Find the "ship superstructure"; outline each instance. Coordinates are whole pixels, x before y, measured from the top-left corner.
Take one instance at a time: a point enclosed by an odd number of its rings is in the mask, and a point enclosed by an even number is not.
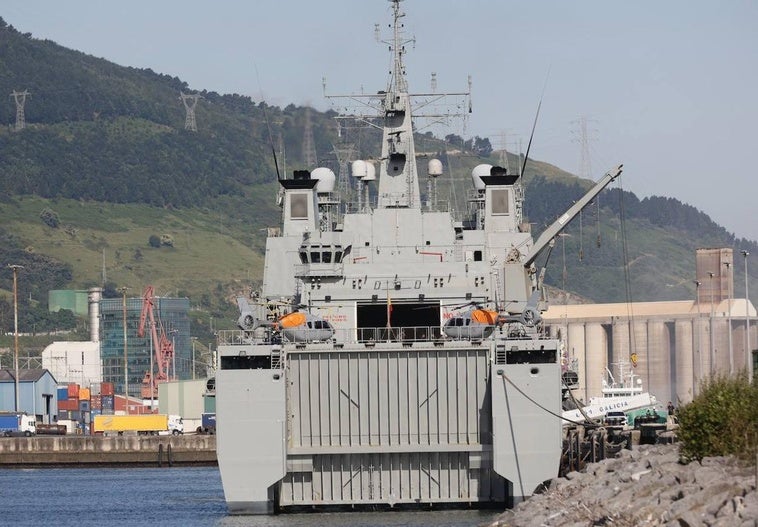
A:
[[[539,314],[545,308],[537,256],[582,207],[620,172],[610,173],[535,242],[521,216],[523,195],[518,174],[484,164],[474,169],[471,215],[457,222],[449,211],[434,210],[433,200],[421,196],[414,145],[411,98],[405,81],[399,0],[393,0],[393,71],[386,91],[380,93],[383,142],[378,163],[357,159],[352,168],[365,185],[378,165],[378,189],[358,208],[342,209],[331,170],[320,168],[281,181],[282,228],[271,229],[267,242],[263,286],[253,299],[240,299],[240,331],[219,333],[216,393],[218,462],[230,514],[269,513],[306,506],[392,507],[398,505],[458,504],[465,506],[514,503],[532,494],[539,484],[558,475],[561,448],[561,368],[559,340],[542,337]],[[427,164],[430,177],[438,176],[442,164],[433,159]]]

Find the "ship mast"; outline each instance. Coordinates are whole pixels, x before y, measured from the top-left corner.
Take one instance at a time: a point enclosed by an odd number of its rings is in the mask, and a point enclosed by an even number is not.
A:
[[[419,185],[417,175],[410,98],[408,91],[403,62],[405,47],[409,40],[404,39],[402,19],[405,15],[400,9],[400,0],[393,0],[393,40],[389,42],[393,55],[393,68],[383,102],[384,121],[380,165],[380,171],[377,208],[420,208]]]
[[[415,41],[405,37],[402,21],[406,14],[400,10],[400,0],[391,0],[393,12],[392,39],[378,41],[388,45],[392,54],[392,67],[386,90],[373,94],[333,95],[326,94],[326,83],[324,79],[324,96],[329,99],[349,99],[364,109],[369,108],[377,113],[369,114],[361,111],[341,113],[336,119],[349,119],[382,129],[382,142],[379,166],[377,208],[396,208],[421,209],[421,202],[416,157],[411,99],[416,98],[417,108],[426,108],[425,113],[417,113],[415,117],[430,120],[430,124],[442,124],[454,117],[465,117],[470,111],[470,78],[468,92],[409,94],[403,59],[406,51],[405,45]],[[463,99],[452,103],[453,110],[444,111],[442,107],[449,98]]]

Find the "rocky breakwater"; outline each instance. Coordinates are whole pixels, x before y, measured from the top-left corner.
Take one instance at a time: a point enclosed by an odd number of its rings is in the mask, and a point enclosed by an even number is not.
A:
[[[679,463],[678,446],[674,445],[644,445],[631,450],[622,450],[617,457],[590,464],[581,472],[572,472],[561,478],[554,479],[544,493],[536,495],[500,516],[490,527],[573,526],[613,525],[621,527],[644,526],[687,527],[702,526],[735,527],[758,527],[758,492],[756,488],[756,466],[727,457],[714,457],[684,465]]]

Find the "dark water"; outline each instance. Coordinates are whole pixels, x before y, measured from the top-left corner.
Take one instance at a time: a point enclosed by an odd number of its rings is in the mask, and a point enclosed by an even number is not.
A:
[[[29,469],[0,469],[0,525],[27,526],[56,526],[65,527],[101,525],[164,526],[280,527],[285,526],[312,527],[320,526],[339,527],[441,527],[476,526],[487,524],[498,515],[492,511],[375,512],[291,514],[275,516],[227,516],[218,469],[214,467],[180,468],[166,468]]]

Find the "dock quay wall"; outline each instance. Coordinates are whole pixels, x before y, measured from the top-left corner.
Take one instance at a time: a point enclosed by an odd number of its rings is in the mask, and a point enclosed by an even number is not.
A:
[[[114,465],[154,466],[193,465],[216,465],[216,437],[212,435],[181,435],[179,436],[124,436],[112,437],[90,436],[17,437],[0,439],[0,468],[38,467],[47,466],[72,467],[89,467]]]

